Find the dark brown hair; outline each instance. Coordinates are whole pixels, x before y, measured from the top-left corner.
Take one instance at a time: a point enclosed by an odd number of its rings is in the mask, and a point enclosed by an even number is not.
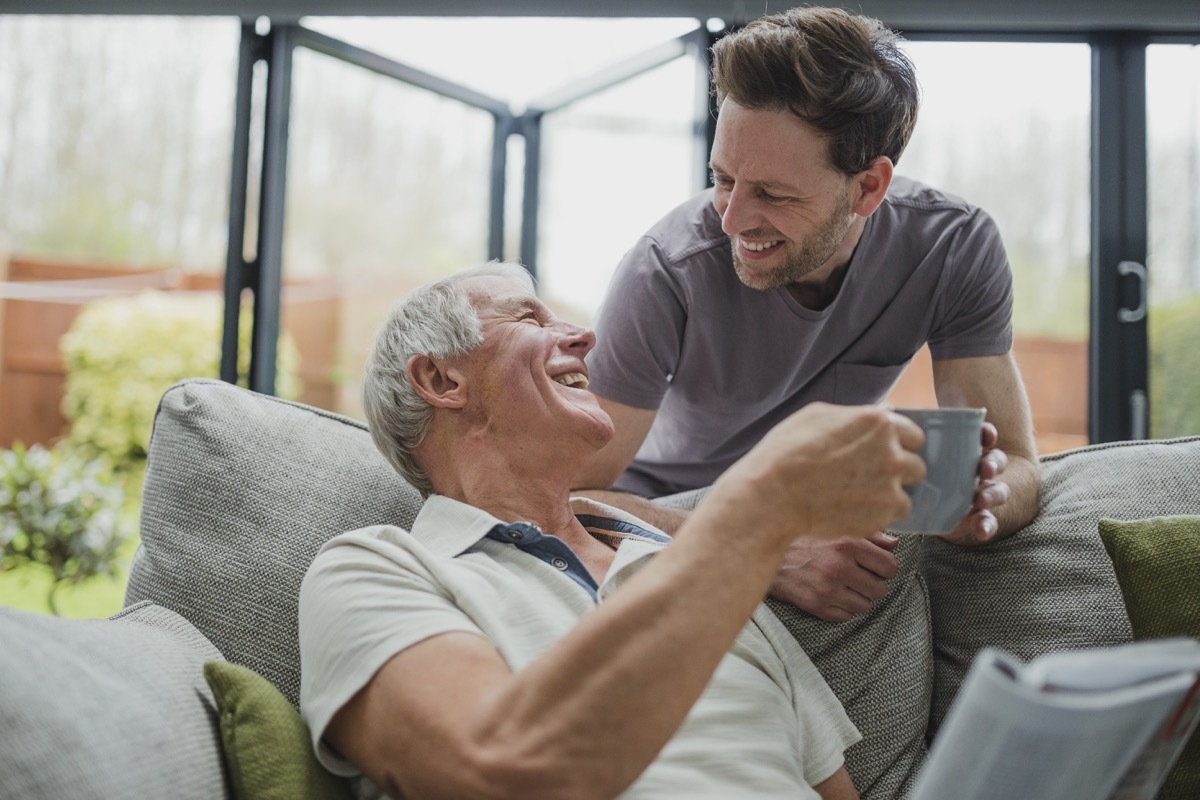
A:
[[[911,60],[899,49],[900,37],[877,20],[835,8],[803,7],[757,19],[717,41],[713,48],[713,85],[719,103],[728,97],[743,107],[789,111],[827,136],[831,165],[850,176],[862,171],[880,154],[897,163],[912,133],[919,105],[919,90]]]

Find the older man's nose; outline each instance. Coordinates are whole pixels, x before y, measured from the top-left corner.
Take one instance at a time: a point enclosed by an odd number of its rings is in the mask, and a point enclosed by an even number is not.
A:
[[[575,351],[581,350],[585,353],[589,352],[595,345],[596,341],[596,336],[594,331],[587,328],[566,324],[565,336],[564,339],[566,346]]]

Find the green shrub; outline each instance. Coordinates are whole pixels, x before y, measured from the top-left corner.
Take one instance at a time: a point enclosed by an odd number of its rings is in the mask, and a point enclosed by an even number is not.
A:
[[[148,291],[136,296],[109,298],[88,304],[59,342],[67,375],[62,411],[70,423],[67,442],[88,452],[108,457],[121,472],[139,472],[147,453],[153,417],[161,395],[177,381],[191,377],[219,377],[222,309],[221,299],[211,294],[167,293]],[[292,399],[299,394],[298,354],[290,337],[285,334],[279,340],[276,393]],[[239,374],[246,374],[250,358],[251,315],[247,307],[240,316],[239,347]]]
[[[1178,302],[1151,307],[1149,316],[1151,436],[1160,438],[1200,434],[1200,296],[1193,296]]]
[[[99,575],[116,575],[120,568],[117,557],[123,543],[132,535],[133,527],[123,509],[125,492],[111,481],[110,469],[103,461],[87,460],[79,453],[60,446],[50,450],[36,444],[26,450],[19,443],[11,450],[0,451],[0,572],[30,566],[47,569],[52,579],[46,602],[53,614],[59,614],[55,593],[65,584],[77,584]]]

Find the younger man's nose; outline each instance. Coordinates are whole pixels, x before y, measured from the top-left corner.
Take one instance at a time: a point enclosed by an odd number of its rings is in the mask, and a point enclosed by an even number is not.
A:
[[[755,215],[752,200],[736,189],[726,192],[719,202],[714,204],[721,217],[723,233],[732,236],[758,227],[758,221]]]

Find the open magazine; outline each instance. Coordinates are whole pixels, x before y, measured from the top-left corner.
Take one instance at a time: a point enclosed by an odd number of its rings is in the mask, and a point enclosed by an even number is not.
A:
[[[934,742],[912,792],[910,800],[1011,800],[1015,798],[1054,798],[1058,800],[1152,800],[1200,720],[1200,642],[1186,637],[1137,642],[1132,644],[1046,654],[1026,664],[1004,651],[989,647],[979,652]]]

